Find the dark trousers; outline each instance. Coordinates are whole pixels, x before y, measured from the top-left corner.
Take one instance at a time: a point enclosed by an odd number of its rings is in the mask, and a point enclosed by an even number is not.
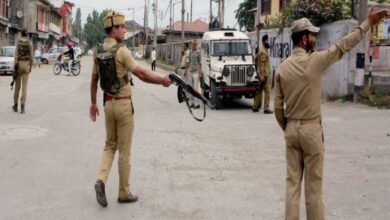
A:
[[[151,66],[152,70],[155,71],[156,67],[156,61],[154,61],[156,60],[152,61]]]

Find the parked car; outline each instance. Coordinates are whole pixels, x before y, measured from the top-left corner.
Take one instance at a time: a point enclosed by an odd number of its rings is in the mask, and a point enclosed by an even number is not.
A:
[[[10,73],[8,74],[13,74],[14,70],[15,58],[15,53],[16,47],[14,46],[5,46],[0,49],[0,74],[5,74]]]
[[[55,62],[61,53],[68,51],[68,47],[55,47],[57,48],[52,48],[47,52],[42,55],[41,62],[45,64],[48,64],[50,62]]]

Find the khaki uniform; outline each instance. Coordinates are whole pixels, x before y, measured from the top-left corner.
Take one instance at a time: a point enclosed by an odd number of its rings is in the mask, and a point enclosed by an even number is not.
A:
[[[285,133],[287,167],[285,219],[292,220],[299,220],[301,184],[303,176],[305,181],[305,196],[307,219],[312,220],[321,220],[325,219],[322,188],[324,152],[323,135],[321,124],[321,108],[322,74],[326,69],[354,47],[363,39],[364,35],[370,28],[368,21],[365,21],[351,33],[332,46],[327,50],[319,52],[307,53],[304,49],[297,47],[294,49],[291,56],[278,66],[276,75],[275,98],[275,114],[278,122]]]
[[[269,68],[270,64],[268,52],[268,49],[264,48],[256,55],[255,60],[257,64],[258,69],[257,71],[259,79],[262,74],[264,74],[265,78],[262,82],[259,80],[260,85],[260,89],[256,94],[253,105],[252,109],[257,110],[262,107],[263,93],[264,90],[264,110],[269,110],[270,96],[271,83],[270,80],[270,73]],[[263,70],[264,68],[264,73],[260,70]]]
[[[187,65],[189,65],[189,58],[190,52],[188,48],[184,53],[183,57],[182,55],[181,64],[180,73],[181,75],[184,80],[188,81],[188,79],[184,77],[185,70]]]
[[[17,72],[17,77],[15,81],[14,101],[14,105],[18,103],[20,89],[22,88],[22,93],[20,102],[23,106],[24,105],[26,100],[27,94],[27,86],[29,75],[31,71],[31,67],[33,63],[33,52],[32,47],[29,43],[27,38],[23,37],[19,40],[18,44],[23,43],[28,43],[30,52],[29,56],[25,58],[22,59],[24,60],[19,60],[19,55],[18,46],[16,46],[15,55],[15,64],[16,62],[18,67]]]
[[[133,113],[133,108],[131,100],[131,89],[130,84],[127,84],[121,88],[116,98],[130,97],[130,99],[114,99],[110,100],[105,103],[105,116],[106,140],[101,162],[100,170],[97,178],[105,183],[106,183],[116,151],[119,151],[118,165],[119,169],[119,198],[123,198],[129,195],[130,191],[129,181],[130,171],[130,164],[131,146],[134,126]],[[118,78],[126,75],[130,70],[132,73],[138,64],[132,56],[129,50],[125,47],[121,47],[117,52],[115,59],[116,69]],[[103,45],[103,50],[108,50],[118,43],[112,38],[106,38]],[[93,74],[98,74],[96,58],[96,53],[95,51],[93,70]]]

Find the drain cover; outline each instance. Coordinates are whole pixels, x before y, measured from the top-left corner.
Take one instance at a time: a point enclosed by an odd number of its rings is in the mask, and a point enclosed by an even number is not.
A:
[[[0,139],[10,139],[15,140],[24,139],[28,139],[32,138],[45,136],[47,134],[48,130],[42,128],[30,126],[23,126],[17,125],[19,126],[7,126],[3,128],[0,127]]]

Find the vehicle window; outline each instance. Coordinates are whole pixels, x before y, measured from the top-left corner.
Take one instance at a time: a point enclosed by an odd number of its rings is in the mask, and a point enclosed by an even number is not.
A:
[[[229,43],[230,42],[215,42],[213,45],[213,55],[228,55],[230,54]]]
[[[221,42],[214,42],[213,45],[213,55],[218,56],[229,56],[248,55],[249,53],[249,45],[247,41],[236,42],[234,41],[225,41]]]
[[[7,57],[14,57],[15,55],[15,48],[1,48],[0,51],[0,56]]]
[[[57,52],[57,48],[53,48],[48,52],[51,53],[56,53]]]

